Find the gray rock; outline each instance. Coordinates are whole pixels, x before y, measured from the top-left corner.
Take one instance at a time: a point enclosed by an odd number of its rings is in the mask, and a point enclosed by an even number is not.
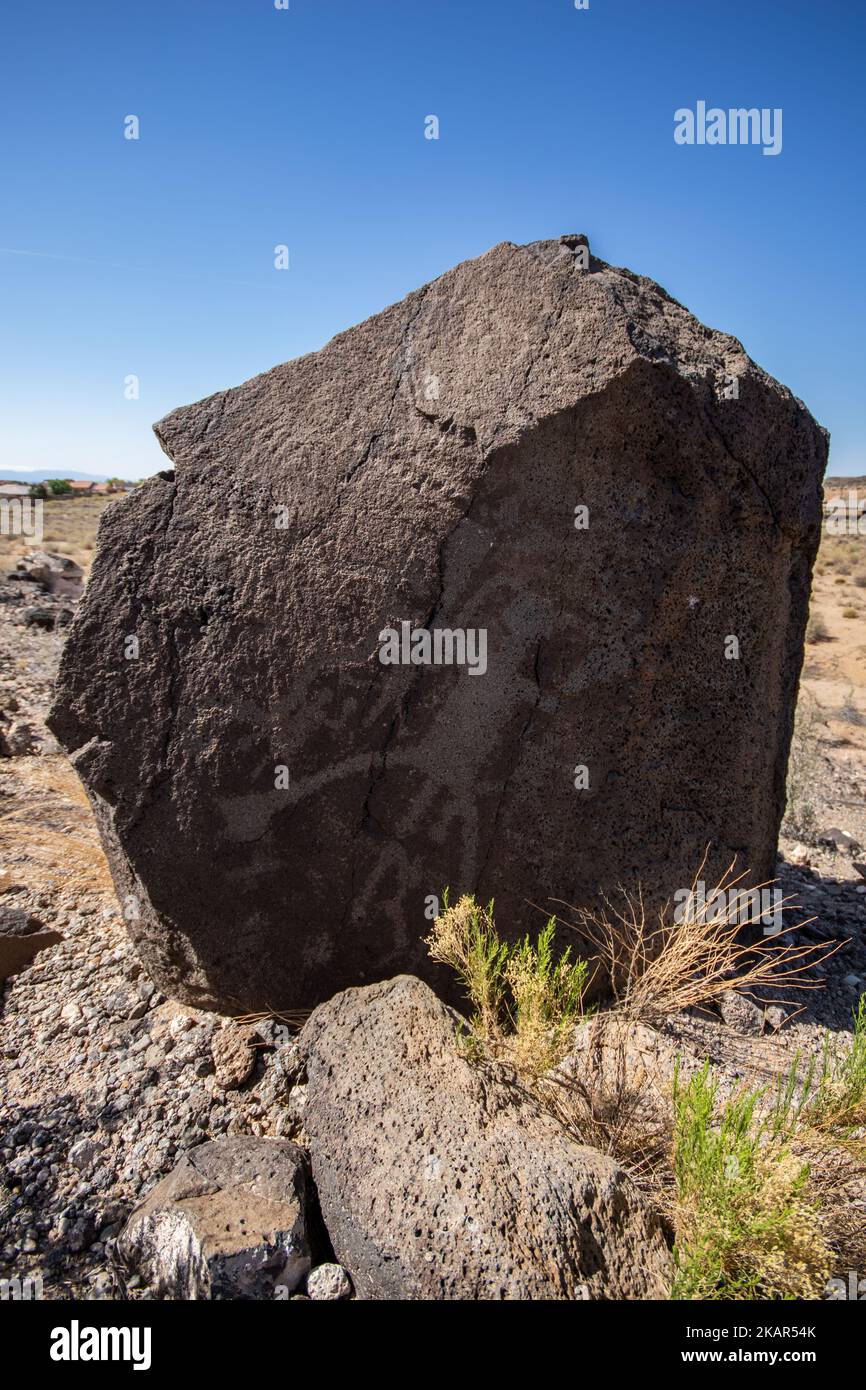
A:
[[[420,980],[405,977],[341,994],[315,1011],[300,1034],[309,1076],[305,1124],[322,1215],[337,1259],[350,1270],[359,1297],[436,1300],[571,1299],[586,1285],[592,1298],[664,1297],[669,1273],[669,1254],[657,1222],[621,1167],[596,1151],[574,1144],[502,1068],[473,1066],[459,1050],[456,1016]]]
[[[746,1035],[758,1036],[762,1034],[764,1025],[764,1009],[737,991],[730,990],[720,997],[719,1003],[722,1019],[725,1025],[737,1032]]]
[[[857,853],[863,848],[850,834],[836,826],[820,831],[817,837],[820,843],[828,845],[839,851],[843,851],[852,854]],[[828,885],[832,889],[836,885]]]
[[[780,1006],[773,1005],[765,1008],[765,1019],[768,1026],[777,1032],[786,1024],[788,1017],[788,1013],[786,1009]]]
[[[129,1217],[118,1240],[118,1250],[128,1265],[161,1296],[186,1299],[271,1299],[278,1284],[293,1291],[307,1275],[311,1263],[308,1230],[309,1180],[304,1152],[288,1141],[239,1137],[207,1141],[190,1150]]]
[[[95,1160],[102,1151],[102,1146],[98,1141],[85,1137],[73,1144],[69,1151],[69,1161],[72,1166],[82,1171],[90,1168]]]
[[[9,727],[4,736],[9,756],[22,756],[32,753],[35,749],[37,741],[32,725],[22,720],[15,720]]]
[[[45,591],[56,595],[75,599],[79,598],[83,590],[84,571],[78,564],[69,558],[55,553],[39,551],[30,554],[19,562],[19,567],[24,573],[24,577],[39,584]]]
[[[316,352],[166,416],[155,432],[175,465],[102,514],[97,559],[62,659],[51,725],[89,789],[120,895],[140,905],[128,925],[159,988],[191,1003],[232,1013],[304,1009],[346,987],[410,969],[446,990],[452,983],[425,953],[428,899],[446,885],[496,899],[499,930],[512,939],[535,922],[532,905],[555,898],[587,906],[628,878],[641,881],[648,913],[689,885],[709,843],[708,883],[738,857],[760,882],[772,876],[813,560],[819,537],[827,438],[800,402],[753,363],[733,337],[706,329],[653,282],[593,258],[582,270],[580,237],[521,246],[505,243],[449,272]],[[383,665],[388,639],[406,623],[430,649],[437,633],[440,661]]]

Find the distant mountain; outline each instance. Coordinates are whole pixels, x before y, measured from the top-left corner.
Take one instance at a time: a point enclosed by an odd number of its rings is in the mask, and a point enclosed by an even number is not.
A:
[[[97,475],[65,469],[21,470],[4,470],[0,467],[0,481],[15,481],[25,483],[36,483],[55,478],[72,479],[96,482],[106,482],[109,475]]]

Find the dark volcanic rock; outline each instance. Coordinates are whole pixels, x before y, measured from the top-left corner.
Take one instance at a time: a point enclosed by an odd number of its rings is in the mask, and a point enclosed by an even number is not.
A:
[[[613,1160],[568,1138],[560,1127],[501,1067],[472,1065],[460,1052],[455,1015],[419,980],[405,976],[375,986],[347,991],[316,1009],[300,1035],[310,1080],[304,1121],[323,1219],[337,1257],[350,1271],[359,1296],[369,1298],[486,1300],[666,1297],[670,1271],[669,1254],[659,1226],[623,1170]]]
[[[38,919],[23,909],[0,904],[0,983],[18,972],[31,962],[40,951],[59,942],[63,939],[60,933],[46,926]]]
[[[819,536],[826,437],[800,402],[753,364],[735,339],[705,328],[652,281],[583,257],[577,237],[519,247],[506,243],[457,268],[314,353],[165,417],[155,432],[177,465],[104,513],[93,573],[64,655],[52,722],[91,794],[130,928],[160,987],[193,1003],[236,1011],[307,1007],[343,987],[407,969],[436,979],[422,946],[429,898],[444,887],[496,897],[498,925],[509,935],[525,928],[551,897],[584,904],[623,881],[642,881],[649,906],[688,885],[708,844],[707,882],[737,854],[761,881],[772,875],[812,563]],[[381,664],[382,632],[413,628],[486,631],[486,665]]]

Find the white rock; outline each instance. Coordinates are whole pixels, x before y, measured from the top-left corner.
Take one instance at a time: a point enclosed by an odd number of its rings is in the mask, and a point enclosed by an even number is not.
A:
[[[322,1301],[334,1301],[350,1298],[352,1290],[350,1278],[342,1265],[335,1263],[325,1263],[312,1270],[307,1279],[307,1294],[311,1300]]]

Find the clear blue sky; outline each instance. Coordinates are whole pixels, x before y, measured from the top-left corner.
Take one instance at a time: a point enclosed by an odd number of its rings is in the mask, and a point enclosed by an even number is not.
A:
[[[859,0],[594,0],[580,13],[571,0],[291,0],[288,12],[265,0],[23,0],[4,7],[0,30],[0,119],[2,123],[0,469],[54,467],[138,477],[165,464],[149,425],[170,409],[306,352],[458,262],[506,239],[518,242],[586,230],[597,255],[654,277],[709,325],[735,333],[758,362],[794,390],[833,434],[830,472],[866,473],[866,392],[863,379],[864,285],[864,68],[866,8]],[[702,99],[711,105],[783,108],[783,150],[776,158],[752,146],[680,147],[673,142],[674,111]],[[139,401],[124,400],[123,379],[134,372],[142,381]],[[273,247],[290,247],[291,269],[273,270]],[[124,116],[140,117],[140,140],[123,139]],[[424,139],[424,117],[440,120],[440,140]]]

